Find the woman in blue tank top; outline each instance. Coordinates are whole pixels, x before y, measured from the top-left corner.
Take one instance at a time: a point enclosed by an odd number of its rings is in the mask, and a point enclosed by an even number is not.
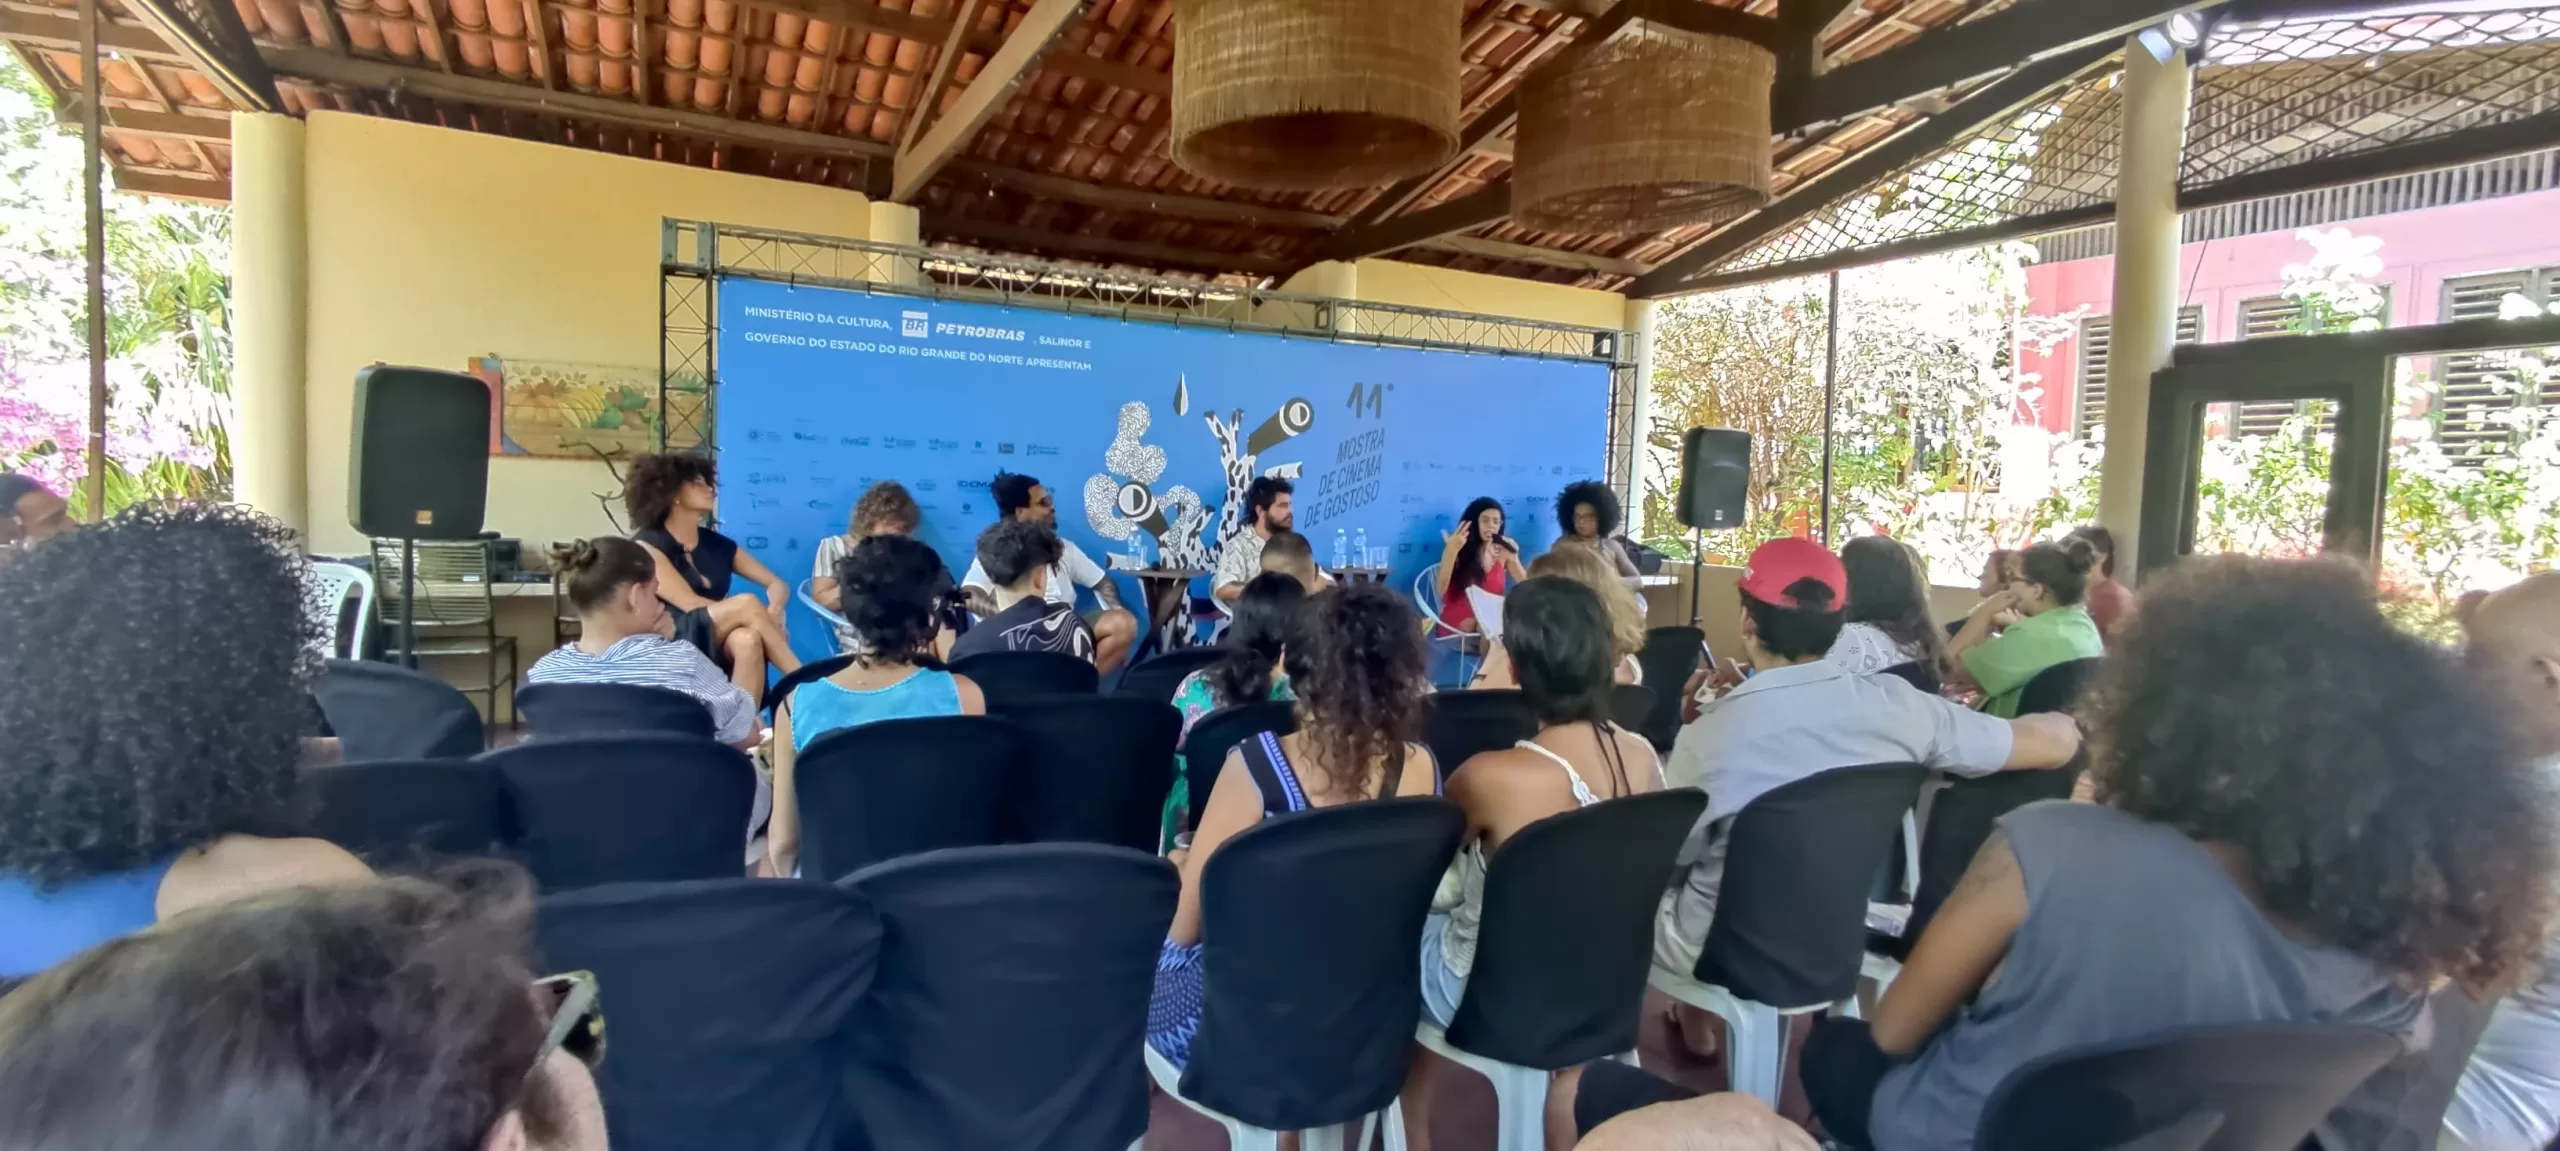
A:
[[[324,841],[265,837],[290,828],[317,628],[302,604],[306,568],[285,529],[245,511],[208,506],[127,511],[106,525],[61,535],[0,570],[0,850],[0,979],[31,974],[91,946],[141,929],[172,913],[273,888],[364,881],[371,872],[350,854]]]
[[[821,735],[853,726],[892,719],[985,714],[985,700],[975,682],[941,669],[931,656],[940,624],[939,601],[945,570],[938,555],[923,542],[901,535],[875,535],[860,542],[838,565],[840,603],[863,651],[845,671],[801,685],[779,706],[775,728],[773,815],[768,830],[768,867],[772,875],[794,875],[800,832],[794,777],[797,756]]]

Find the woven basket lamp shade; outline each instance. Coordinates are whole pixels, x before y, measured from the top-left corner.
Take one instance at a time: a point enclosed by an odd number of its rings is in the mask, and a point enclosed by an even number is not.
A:
[[[1742,39],[1666,32],[1571,48],[1524,79],[1520,91],[1511,216],[1516,223],[1536,230],[1587,234],[1651,232],[1692,224],[1721,222],[1768,203],[1771,180],[1771,91],[1777,61],[1769,49]]]
[[[1377,185],[1432,171],[1455,156],[1459,117],[1461,0],[1176,0],[1172,106],[1172,156],[1182,168],[1206,178],[1251,189],[1306,190]]]

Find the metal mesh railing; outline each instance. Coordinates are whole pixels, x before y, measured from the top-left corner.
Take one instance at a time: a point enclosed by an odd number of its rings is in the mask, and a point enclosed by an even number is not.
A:
[[[2230,180],[2560,111],[2560,6],[2490,11],[2449,11],[2263,22],[2216,28],[2197,69],[2181,186],[2191,193]],[[2078,227],[2111,205],[2118,162],[2119,74],[2108,72],[1975,132],[1949,148],[1839,198],[1800,223],[1719,263],[1703,277],[1719,284],[1789,275],[1812,262],[1870,250],[1892,256],[1938,238],[1948,247],[1974,237],[2017,236],[2039,222]]]

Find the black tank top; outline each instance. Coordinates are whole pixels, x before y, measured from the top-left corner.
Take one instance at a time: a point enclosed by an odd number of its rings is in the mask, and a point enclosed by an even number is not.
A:
[[[725,600],[730,593],[738,547],[734,541],[707,526],[698,529],[698,544],[688,552],[662,527],[636,532],[634,538],[655,548],[667,557],[694,594],[713,601]]]

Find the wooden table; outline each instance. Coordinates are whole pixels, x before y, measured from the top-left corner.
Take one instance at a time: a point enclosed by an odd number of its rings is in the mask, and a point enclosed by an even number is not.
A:
[[[1131,576],[1140,583],[1149,626],[1156,636],[1159,652],[1191,646],[1193,630],[1188,591],[1192,581],[1208,573],[1204,570],[1181,568],[1148,568],[1144,569],[1114,569],[1115,573]]]
[[[1624,577],[1630,586],[1638,588],[1655,588],[1676,586],[1680,579],[1675,575],[1665,574]]]

